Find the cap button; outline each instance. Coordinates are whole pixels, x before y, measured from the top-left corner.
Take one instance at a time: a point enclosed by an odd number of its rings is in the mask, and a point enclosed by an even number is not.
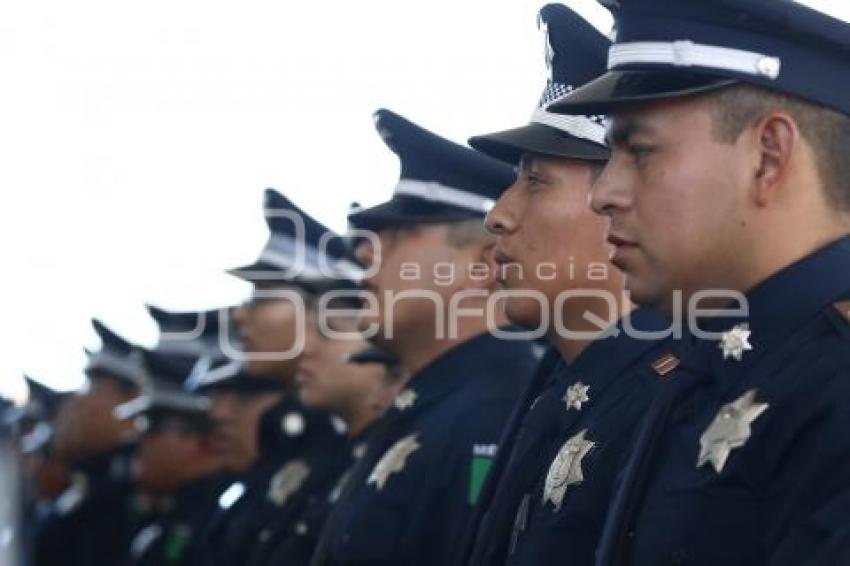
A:
[[[766,56],[761,58],[757,61],[756,66],[758,73],[763,76],[773,80],[777,79],[780,73],[781,65],[781,60],[776,57],[770,57]]]
[[[282,420],[282,427],[285,433],[289,436],[299,436],[304,432],[305,426],[304,418],[299,414],[295,412],[289,412]]]

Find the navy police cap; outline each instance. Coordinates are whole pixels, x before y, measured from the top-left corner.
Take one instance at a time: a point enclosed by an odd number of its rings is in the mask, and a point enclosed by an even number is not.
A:
[[[69,396],[68,392],[59,391],[52,388],[35,379],[28,375],[24,375],[28,390],[27,402],[25,406],[25,413],[31,418],[44,420],[52,418],[56,413],[60,404]]]
[[[796,97],[850,115],[850,24],[839,20],[790,0],[701,0],[697,2],[676,0],[599,0],[614,11],[618,38],[609,53],[607,73],[553,103],[549,110],[561,113],[608,113],[620,105],[709,91],[738,83],[747,83]]]
[[[116,418],[122,420],[134,418],[143,415],[151,419],[168,416],[197,421],[208,419],[209,401],[188,390],[185,384],[198,358],[203,355],[220,349],[219,343],[222,338],[230,339],[228,335],[220,336],[220,319],[223,308],[204,311],[172,312],[147,304],[147,310],[158,326],[160,336],[154,349],[137,349],[141,352],[147,378],[139,396],[117,407],[114,412]]]
[[[240,360],[232,359],[223,354],[217,355],[205,355],[198,359],[186,382],[186,389],[200,394],[209,395],[217,393],[236,393],[242,395],[254,395],[268,393],[279,393],[285,390],[284,382],[278,378],[250,375],[246,372],[244,363]]]
[[[203,311],[190,311],[180,312],[170,311],[151,305],[146,305],[149,313],[158,326],[159,334],[155,350],[158,353],[195,359],[206,352],[219,349],[219,342],[223,340],[233,341],[236,337],[219,323],[221,318],[228,319],[229,308],[220,308]]]
[[[512,164],[517,164],[524,153],[529,153],[597,161],[608,160],[609,152],[605,144],[605,129],[600,116],[569,116],[549,112],[546,107],[556,99],[597,77],[604,72],[611,41],[575,12],[561,4],[547,4],[538,13],[538,25],[544,35],[546,63],[550,73],[542,95],[528,124],[522,127],[471,138],[468,143],[479,151]]]
[[[96,352],[85,351],[89,359],[84,370],[89,377],[109,377],[123,383],[135,386],[142,386],[148,378],[144,365],[143,356],[140,349],[107,327],[104,323],[97,319],[92,319],[92,325],[101,340],[102,346],[100,350]]]
[[[187,389],[183,386],[188,370],[182,362],[175,366],[170,365],[174,360],[161,353],[148,352],[153,356],[146,361],[151,371],[151,380],[144,386],[140,395],[114,408],[114,416],[120,420],[127,420],[143,415],[153,418],[169,416],[202,422],[210,420],[211,403],[209,399]]]
[[[513,167],[441,137],[386,109],[380,109],[374,115],[375,126],[383,141],[399,158],[401,165],[400,178],[389,201],[370,208],[361,208],[348,215],[349,224],[358,229],[377,230],[392,226],[455,222],[484,217],[503,191],[513,183],[515,176]]]
[[[362,268],[357,261],[346,239],[331,230],[305,212],[282,194],[272,189],[266,189],[264,196],[264,207],[266,220],[269,230],[269,237],[259,257],[252,264],[229,270],[230,274],[255,283],[269,281],[300,286],[311,292],[335,288],[355,288],[362,275]]]

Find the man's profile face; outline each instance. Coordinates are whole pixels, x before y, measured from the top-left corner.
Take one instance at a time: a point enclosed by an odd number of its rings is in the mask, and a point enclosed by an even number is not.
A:
[[[75,461],[111,450],[123,444],[135,436],[135,431],[131,422],[116,419],[113,412],[117,406],[134,398],[138,393],[138,389],[124,384],[106,375],[96,375],[91,378],[88,389],[84,392],[68,399],[60,408],[56,418],[55,433],[55,445],[58,453],[69,460]]]
[[[383,386],[387,380],[387,370],[380,364],[358,364],[347,361],[350,355],[367,347],[369,342],[362,338],[336,338],[326,335],[316,320],[310,319],[307,328],[305,346],[299,366],[297,378],[299,396],[303,404],[344,416],[356,410],[362,411],[376,391]],[[340,318],[326,320],[329,329],[335,332],[355,333],[355,321]]]
[[[297,364],[297,352],[295,348],[299,332],[303,332],[303,323],[296,301],[281,294],[292,290],[285,288],[270,288],[258,287],[250,301],[235,310],[234,316],[247,357],[245,368],[250,375],[279,377],[283,379],[292,378]]]
[[[753,153],[740,140],[733,144],[715,139],[714,114],[705,97],[689,97],[651,103],[619,112],[613,116],[609,134],[613,155],[592,191],[591,203],[595,211],[610,218],[608,238],[615,248],[610,261],[625,274],[627,287],[635,303],[655,306],[669,313],[674,290],[682,290],[686,297],[703,288],[723,287],[722,281],[746,258],[746,242],[742,236],[746,218],[748,183],[752,178]]]
[[[474,261],[474,246],[454,247],[447,239],[450,227],[444,223],[400,228],[387,228],[377,232],[380,248],[379,255],[369,240],[360,243],[355,251],[359,260],[368,267],[378,264],[373,275],[364,279],[362,283],[363,289],[374,296],[377,309],[365,309],[359,323],[362,330],[366,330],[375,323],[379,330],[372,340],[392,351],[392,342],[399,339],[404,340],[416,333],[428,333],[433,337],[436,327],[437,312],[445,313],[451,297],[468,280],[470,264]],[[393,299],[387,299],[387,294],[398,298],[392,305]],[[386,336],[392,327],[392,340]]]
[[[488,215],[486,222],[488,230],[497,235],[495,258],[498,265],[498,279],[506,291],[532,290],[541,293],[549,305],[553,304],[559,293],[565,290],[594,288],[600,285],[594,281],[607,279],[609,251],[605,241],[606,221],[591,211],[588,201],[593,178],[593,169],[589,163],[573,159],[526,155],[521,162],[516,181],[500,198]],[[540,302],[527,297],[509,297],[506,302],[506,313],[512,321],[526,327],[537,328],[541,321]]]
[[[279,393],[245,394],[227,391],[211,394],[212,406],[212,416],[215,427],[212,438],[215,449],[219,454],[225,469],[235,472],[245,471],[257,458],[259,451],[258,443],[260,420],[263,414],[281,398]]]
[[[165,427],[142,435],[136,457],[136,478],[142,488],[156,494],[166,493],[181,486],[187,479],[185,470],[191,467],[201,450],[202,438],[198,435],[178,430],[176,426],[171,429]]]

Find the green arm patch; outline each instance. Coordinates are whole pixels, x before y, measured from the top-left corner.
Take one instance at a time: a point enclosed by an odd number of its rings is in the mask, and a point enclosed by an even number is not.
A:
[[[468,493],[468,502],[471,506],[476,504],[480,495],[481,490],[493,463],[493,457],[489,456],[473,456],[470,469],[470,477]]]
[[[181,562],[191,537],[191,529],[186,526],[180,525],[171,530],[166,541],[164,548],[164,559],[167,564],[175,564]]]

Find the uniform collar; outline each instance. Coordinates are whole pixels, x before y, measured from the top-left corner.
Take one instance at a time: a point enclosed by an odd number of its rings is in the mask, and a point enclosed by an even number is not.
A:
[[[850,235],[831,243],[800,260],[786,267],[759,284],[746,294],[750,316],[716,318],[700,321],[699,328],[704,331],[715,332],[726,332],[736,326],[745,324],[750,333],[748,341],[752,349],[743,352],[741,361],[730,357],[724,360],[722,351],[717,340],[689,338],[696,343],[697,354],[700,360],[707,360],[715,377],[729,387],[758,362],[764,354],[772,350],[825,307],[840,298],[850,287]]]
[[[217,472],[196,479],[182,486],[175,491],[173,499],[174,505],[179,508],[185,506],[190,508],[206,504],[206,500],[213,501],[228,486],[234,481],[234,477],[230,474],[226,472]]]
[[[639,308],[620,320],[603,334],[604,338],[593,340],[572,363],[563,362],[554,369],[557,374],[556,381],[561,385],[569,385],[580,381],[598,395],[602,389],[621,375],[644,354],[653,347],[658,345],[659,340],[641,339],[632,336],[626,329],[626,320],[629,324],[627,328],[645,332],[660,332],[666,330],[669,326],[662,316],[649,308]]]
[[[76,471],[86,477],[88,483],[97,483],[103,481],[113,481],[118,482],[129,481],[131,473],[131,463],[135,450],[135,444],[126,444],[102,454],[90,457],[79,464]]]
[[[452,390],[469,385],[473,381],[492,377],[494,367],[498,367],[508,360],[514,360],[519,357],[532,355],[530,342],[523,340],[506,340],[498,338],[488,332],[478,335],[455,346],[442,354],[419,371],[411,378],[406,388],[399,393],[388,413],[401,412],[403,413],[429,405]],[[517,328],[509,327],[506,331],[515,331]]]
[[[373,421],[357,434],[352,436],[348,440],[348,447],[351,455],[354,460],[359,460],[365,453],[369,438],[374,430],[375,430],[377,421]]]

